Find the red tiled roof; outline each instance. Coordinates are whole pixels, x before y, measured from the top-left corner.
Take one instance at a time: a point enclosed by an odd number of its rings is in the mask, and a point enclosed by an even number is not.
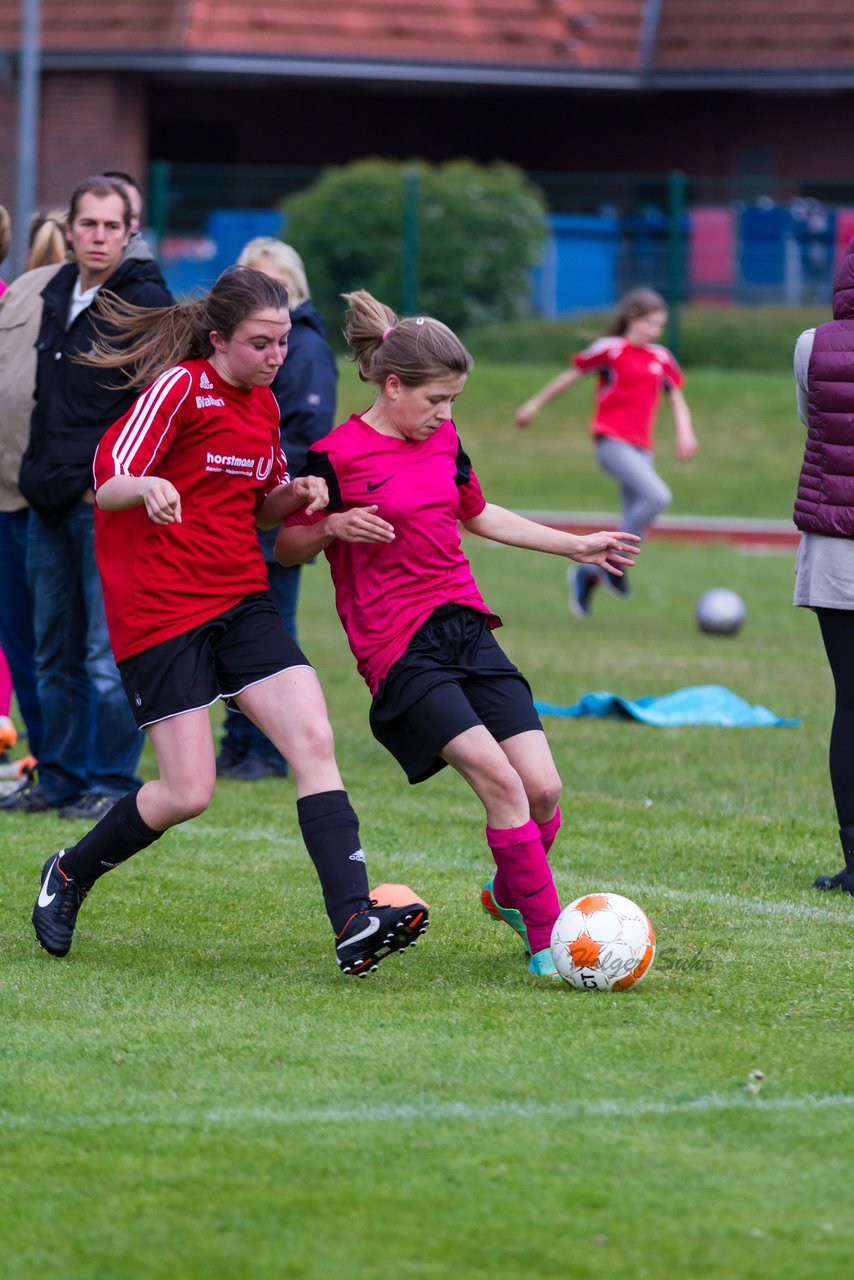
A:
[[[188,32],[190,43],[197,48],[218,49],[239,47],[266,50],[276,48],[299,54],[403,60],[490,63],[632,66],[636,55],[639,20],[644,0],[527,0],[359,0],[358,4],[330,0],[310,6],[303,3],[255,3],[251,10],[225,0],[195,0]]]
[[[45,49],[53,49],[164,48],[182,44],[182,35],[187,4],[174,0],[121,0],[117,3],[98,3],[86,0],[41,0],[41,22],[42,44]],[[20,40],[22,0],[0,0],[0,48],[16,48]]]
[[[850,0],[661,0],[658,7],[649,0],[115,0],[41,0],[43,45],[47,53],[124,52],[201,53],[365,61],[418,62],[559,69],[643,71],[645,54],[650,52],[649,70],[854,68],[854,3]],[[19,40],[21,0],[0,0],[0,49],[15,49]],[[659,14],[649,51],[649,19]]]
[[[487,64],[630,67],[636,62],[639,24],[645,0],[314,0],[123,0],[112,4],[94,0],[42,0],[43,46],[48,51],[160,50],[400,61],[439,61]],[[0,47],[14,47],[18,38],[20,0],[0,0]]]
[[[850,0],[663,0],[653,65],[657,68],[723,68],[736,70],[751,67],[783,68],[788,67],[851,68],[854,63],[854,6]]]

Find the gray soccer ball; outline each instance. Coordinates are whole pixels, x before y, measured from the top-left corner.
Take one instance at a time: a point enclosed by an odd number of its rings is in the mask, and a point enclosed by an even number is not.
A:
[[[739,631],[746,619],[746,607],[740,596],[730,588],[715,588],[707,591],[699,598],[694,615],[698,626],[704,633],[720,635],[734,635]]]

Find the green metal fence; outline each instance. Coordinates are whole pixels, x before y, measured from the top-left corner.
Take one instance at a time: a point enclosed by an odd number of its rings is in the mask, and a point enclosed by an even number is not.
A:
[[[671,314],[670,344],[678,348],[679,305],[686,300],[722,303],[827,302],[830,297],[833,265],[843,245],[854,235],[854,182],[783,179],[757,173],[726,178],[677,172],[654,174],[533,172],[528,175],[542,190],[553,226],[553,240],[531,288],[534,309],[551,316],[584,309],[591,297],[606,306],[629,287],[643,283],[659,289],[669,301]],[[148,220],[169,280],[180,293],[197,284],[208,284],[237,250],[222,229],[229,217],[235,234],[252,234],[253,219],[270,235],[283,230],[282,207],[288,196],[310,185],[323,170],[315,166],[206,165],[155,161],[150,170]],[[401,308],[407,314],[416,311],[419,287],[419,174],[414,166],[404,170],[405,194],[400,240],[403,270]],[[596,226],[607,244],[608,261],[600,287],[574,293],[572,275],[596,287],[597,254],[585,255],[584,241],[571,239]],[[577,254],[570,269],[566,253]]]

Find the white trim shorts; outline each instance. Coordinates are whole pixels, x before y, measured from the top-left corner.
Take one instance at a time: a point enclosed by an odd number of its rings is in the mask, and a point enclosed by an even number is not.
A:
[[[268,591],[249,595],[226,611],[188,631],[123,660],[118,667],[130,707],[139,728],[237,696],[247,688],[292,667],[311,665],[286,629]]]

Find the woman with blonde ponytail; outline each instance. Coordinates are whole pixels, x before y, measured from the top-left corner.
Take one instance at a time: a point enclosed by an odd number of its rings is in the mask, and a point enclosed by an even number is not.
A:
[[[461,545],[459,528],[505,544],[564,556],[619,576],[634,554],[638,537],[620,532],[575,536],[542,526],[486,501],[451,416],[472,368],[472,358],[455,334],[441,322],[425,316],[402,319],[365,291],[344,295],[349,305],[345,333],[361,378],[374,386],[377,396],[368,411],[354,415],[311,448],[303,474],[325,479],[331,498],[325,509],[293,511],[277,537],[277,556],[283,564],[301,563],[323,551],[331,566],[338,612],[361,672],[372,692],[371,731],[403,767],[410,783],[422,782],[449,763],[465,778],[485,807],[487,841],[497,869],[480,894],[482,907],[494,919],[508,923],[522,939],[534,976],[556,977],[549,946],[551,930],[560,908],[547,855],[560,827],[560,781],[526,681],[493,639],[500,620],[485,604]]]
[[[209,705],[226,698],[265,733],[293,765],[300,830],[321,882],[341,971],[362,976],[389,954],[413,943],[428,923],[424,904],[400,907],[371,902],[358,822],[339,774],[324,698],[316,674],[282,623],[268,593],[265,566],[256,535],[256,524],[270,528],[298,509],[312,514],[325,507],[329,494],[321,477],[290,478],[280,445],[278,408],[269,387],[286,355],[290,322],[287,291],[264,273],[237,267],[222,275],[208,295],[178,307],[144,312],[110,299],[100,313],[121,344],[102,341],[87,359],[125,381],[154,378],[130,408],[103,436],[95,459],[96,547],[113,649],[132,712],[152,744],[160,776],[119,800],[87,835],[45,862],[33,922],[39,943],[55,956],[68,953],[79,908],[97,879],[158,839],[168,828],[205,811],[217,779]],[[265,882],[265,893],[273,892],[275,868]]]

